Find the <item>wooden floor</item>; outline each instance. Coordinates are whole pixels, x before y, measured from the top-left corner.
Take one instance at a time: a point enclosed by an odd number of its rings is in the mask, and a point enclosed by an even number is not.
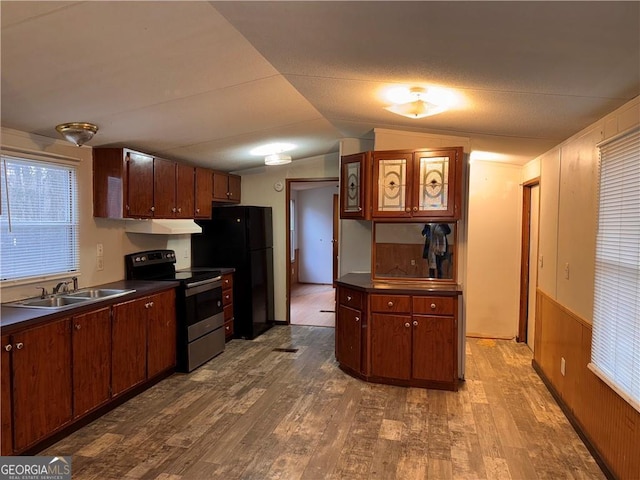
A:
[[[335,327],[335,290],[332,285],[318,284],[304,284],[298,283],[291,286],[290,309],[290,324],[297,325]]]
[[[589,453],[531,367],[531,354],[527,346],[509,341],[469,339],[467,343],[467,378],[457,393],[369,384],[353,379],[338,369],[334,357],[334,328],[276,326],[253,341],[232,340],[224,353],[191,374],[176,374],[51,447],[42,455],[72,455],[73,478],[102,480],[136,478],[164,480],[247,479],[406,479],[605,479]],[[275,352],[274,348],[295,348],[295,353]]]

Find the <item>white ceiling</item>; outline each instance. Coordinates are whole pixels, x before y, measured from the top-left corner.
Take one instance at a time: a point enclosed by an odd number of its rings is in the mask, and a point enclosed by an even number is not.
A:
[[[127,147],[222,170],[237,171],[264,163],[248,153],[254,146],[275,140],[298,144],[291,156],[298,159],[337,151],[342,137],[371,138],[373,127],[467,136],[475,149],[506,154],[513,163],[521,163],[540,154],[640,94],[640,2],[267,2],[159,2],[37,2],[4,0],[0,3],[2,26],[2,126],[59,139],[54,127],[61,122],[80,121],[94,122],[101,128],[89,145]],[[454,89],[464,102],[458,109],[418,120],[407,119],[386,111],[381,89],[395,85],[441,86]]]

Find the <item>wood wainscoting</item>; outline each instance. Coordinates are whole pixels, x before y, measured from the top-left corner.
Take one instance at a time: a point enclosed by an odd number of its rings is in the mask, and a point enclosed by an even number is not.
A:
[[[538,289],[535,341],[534,366],[561,403],[575,425],[596,451],[607,468],[616,478],[632,480],[640,478],[640,414],[587,368],[591,353],[592,326],[588,323]],[[565,376],[561,372],[561,358],[565,358]]]

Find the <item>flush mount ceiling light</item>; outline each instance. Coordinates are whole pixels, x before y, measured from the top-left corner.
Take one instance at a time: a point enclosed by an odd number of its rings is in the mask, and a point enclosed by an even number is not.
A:
[[[90,140],[98,130],[97,126],[93,124],[84,122],[72,122],[58,125],[55,128],[65,139],[79,147]]]
[[[399,115],[414,119],[422,118],[444,112],[448,107],[444,104],[436,101],[429,93],[427,89],[420,87],[413,87],[409,89],[397,89],[389,93],[390,97],[396,98],[394,105],[385,108],[385,109]]]
[[[291,163],[292,159],[291,155],[286,155],[279,153],[268,155],[265,158],[265,164],[270,166],[275,165],[281,165]]]

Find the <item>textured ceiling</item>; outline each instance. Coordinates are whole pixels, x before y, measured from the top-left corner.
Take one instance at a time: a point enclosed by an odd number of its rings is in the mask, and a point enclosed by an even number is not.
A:
[[[250,156],[249,149],[271,140],[297,143],[294,160],[337,151],[340,137],[370,137],[373,127],[468,136],[473,147],[506,155],[516,164],[540,154],[640,93],[640,3],[636,2],[52,2],[2,2],[2,126],[57,138],[55,124],[72,121],[90,121],[101,127],[90,146],[120,145],[223,170],[239,170],[262,164],[262,159]],[[460,106],[446,113],[413,121],[386,111],[381,89],[395,85],[441,86],[453,89],[462,100]]]

